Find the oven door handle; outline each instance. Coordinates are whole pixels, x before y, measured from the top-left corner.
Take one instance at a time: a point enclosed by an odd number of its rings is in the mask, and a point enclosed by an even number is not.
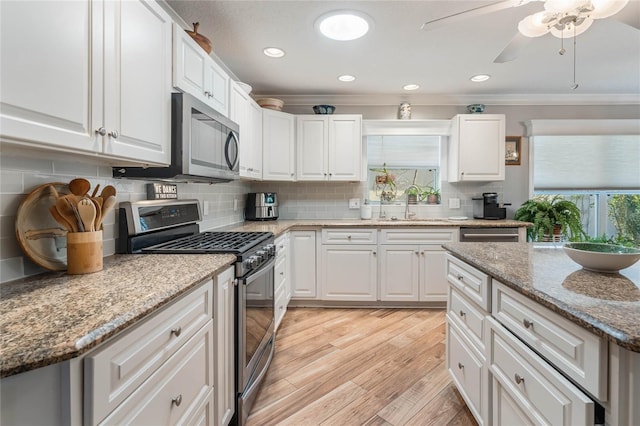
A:
[[[275,264],[275,257],[265,264],[257,271],[251,274],[247,277],[242,279],[242,284],[245,286],[258,279],[269,272],[269,269],[273,268]]]

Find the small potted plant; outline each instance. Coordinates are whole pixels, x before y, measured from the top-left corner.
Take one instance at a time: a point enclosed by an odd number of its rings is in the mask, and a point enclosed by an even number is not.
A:
[[[582,226],[581,213],[576,204],[557,195],[552,196],[546,195],[541,195],[525,201],[515,213],[514,219],[533,223],[533,226],[527,229],[528,239],[532,241],[554,241],[558,240],[563,236],[571,241],[582,241],[586,236]]]
[[[395,175],[391,174],[386,167],[386,163],[384,163],[382,168],[373,168],[369,170],[379,173],[375,176],[375,180],[377,185],[388,185],[393,191],[396,185],[395,182]]]
[[[428,187],[422,194],[423,199],[426,199],[428,205],[429,204],[439,204],[440,198],[440,191],[433,187]]]
[[[421,197],[423,192],[419,187],[415,185],[412,185],[404,191],[407,196],[407,203],[413,205],[418,204],[418,202]]]

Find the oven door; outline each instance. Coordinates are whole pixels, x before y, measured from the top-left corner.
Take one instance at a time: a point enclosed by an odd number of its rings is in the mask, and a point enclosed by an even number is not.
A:
[[[268,365],[260,359],[270,354],[265,353],[265,348],[270,345],[274,332],[274,272],[275,258],[264,265],[261,269],[247,277],[239,279],[237,304],[238,326],[237,330],[238,384],[238,392],[242,395],[246,388],[251,386],[251,382],[260,379]]]

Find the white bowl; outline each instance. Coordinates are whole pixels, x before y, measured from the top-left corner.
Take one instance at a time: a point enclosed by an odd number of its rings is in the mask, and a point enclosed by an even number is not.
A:
[[[252,86],[248,84],[243,82],[238,81],[236,82],[240,88],[248,94],[250,94],[252,90]]]
[[[260,107],[274,110],[281,111],[284,104],[284,101],[274,98],[262,98],[256,100],[256,101]]]
[[[577,242],[579,243],[568,243],[563,246],[564,250],[571,259],[582,266],[585,269],[598,272],[615,273],[622,269],[630,267],[640,259],[640,249],[601,243]]]

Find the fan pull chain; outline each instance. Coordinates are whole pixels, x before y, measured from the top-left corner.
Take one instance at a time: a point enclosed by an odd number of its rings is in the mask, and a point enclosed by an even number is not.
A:
[[[573,82],[572,89],[575,90],[577,89],[579,85],[576,81],[576,48],[577,50],[576,32],[575,23],[574,26],[574,30],[573,45],[574,43],[573,50]]]

